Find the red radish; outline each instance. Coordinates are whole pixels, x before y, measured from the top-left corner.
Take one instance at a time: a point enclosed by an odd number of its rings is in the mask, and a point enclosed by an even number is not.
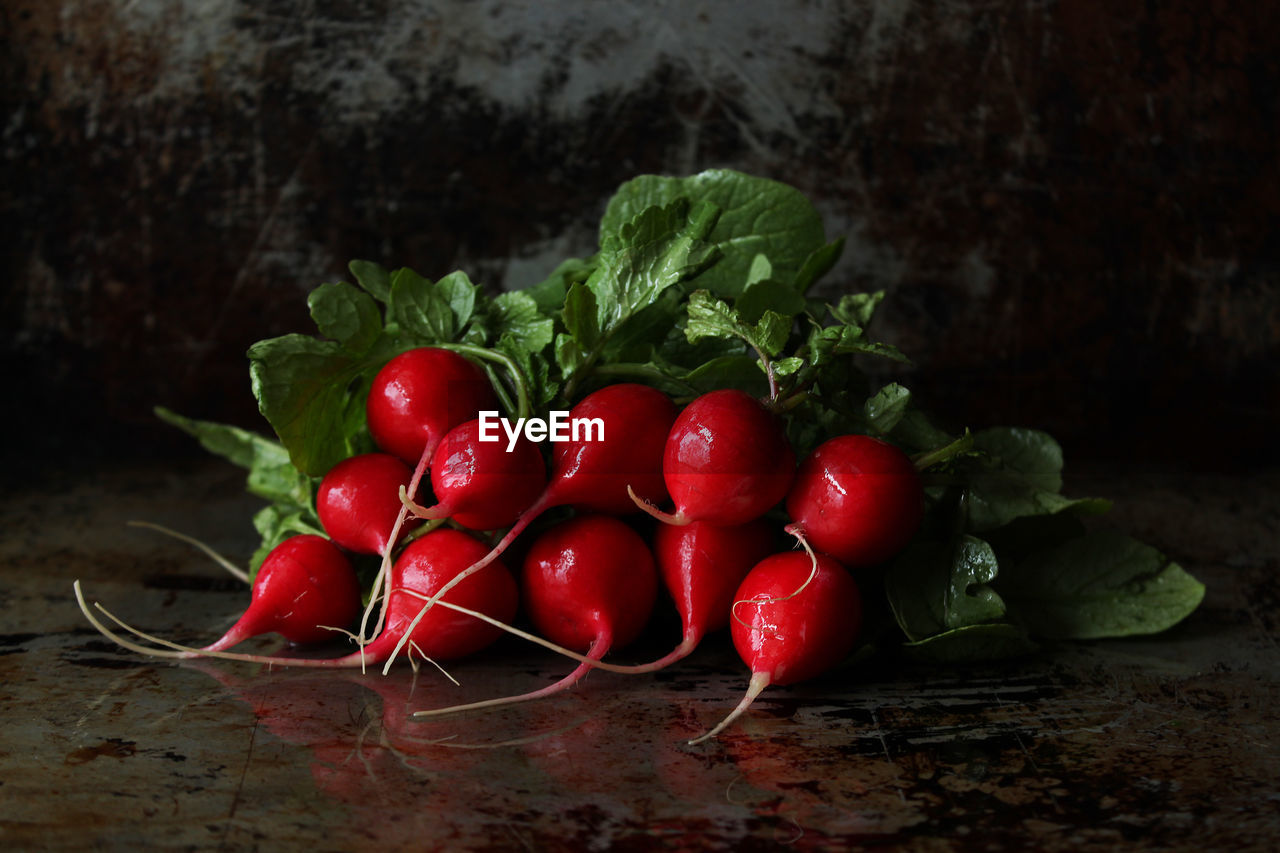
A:
[[[653,550],[660,573],[681,617],[683,632],[683,641],[672,654],[658,663],[665,665],[689,654],[705,635],[726,626],[738,586],[751,568],[775,550],[773,527],[761,518],[740,525],[718,526],[702,522],[693,522],[685,526],[659,525],[654,533]]]
[[[413,467],[406,491],[411,500],[416,495],[427,465],[442,437],[453,427],[496,405],[496,396],[483,371],[463,356],[442,348],[422,347],[407,351],[391,359],[376,375],[366,401],[366,421],[375,442]],[[391,563],[391,551],[407,518],[408,508],[402,505],[398,508],[386,546],[381,551],[382,563],[373,583],[369,606],[361,622],[360,639],[365,640],[368,620],[375,602],[387,600],[380,594]],[[385,607],[380,612],[371,633],[378,634],[386,617]]]
[[[635,512],[635,507],[628,493],[628,487],[646,500],[660,501],[668,497],[662,475],[661,462],[666,436],[677,415],[676,406],[662,392],[630,382],[603,387],[582,399],[570,412],[570,419],[599,420],[603,425],[603,438],[598,441],[585,440],[553,443],[553,485],[543,500],[545,507],[569,505],[581,510],[619,515]]]
[[[387,618],[382,634],[358,651],[339,658],[321,659],[278,657],[186,648],[136,631],[100,607],[104,614],[131,633],[174,651],[149,648],[115,635],[95,618],[85,603],[77,581],[74,588],[82,611],[99,631],[122,646],[153,656],[184,658],[210,656],[273,665],[328,668],[358,667],[387,660],[404,635],[413,650],[431,660],[451,660],[479,651],[501,635],[501,629],[472,616],[450,610],[451,603],[478,612],[501,623],[511,622],[516,613],[519,595],[513,577],[500,562],[456,585],[440,608],[433,609],[424,619],[418,611],[420,602],[436,593],[444,582],[486,553],[487,545],[464,532],[445,528],[436,530],[410,543],[394,564],[389,575]]]
[[[385,453],[367,453],[351,457],[335,465],[322,479],[316,498],[317,513],[326,533],[340,546],[356,553],[381,554],[394,542],[393,535],[398,535],[397,523],[401,507],[398,491],[410,483],[411,472],[408,466],[396,457]]]
[[[415,466],[424,455],[429,457],[448,430],[460,423],[476,417],[479,411],[497,408],[494,392],[484,372],[465,357],[441,348],[422,347],[407,351],[391,359],[374,377],[366,403],[367,422],[370,432],[379,448],[398,457],[407,464]]]
[[[334,638],[334,629],[346,629],[361,611],[361,592],[359,583],[349,560],[332,542],[317,535],[305,534],[288,538],[275,547],[264,560],[253,583],[250,606],[220,640],[204,648],[213,651],[229,648],[249,638],[274,631],[294,643],[315,643]]]
[[[784,552],[766,558],[751,570],[737,591],[730,631],[736,650],[752,672],[747,691],[739,705],[714,729],[689,743],[697,743],[715,736],[741,715],[767,686],[792,684],[815,677],[839,663],[851,652],[861,624],[861,600],[858,588],[848,571],[832,557],[811,552]]]
[[[473,419],[460,424],[448,432],[436,449],[430,465],[433,490],[439,502],[431,508],[412,507],[413,514],[425,518],[451,518],[460,525],[476,530],[490,530],[511,526],[543,492],[546,482],[545,463],[536,446],[521,435],[508,449],[507,443],[480,441],[480,420]]]
[[[815,549],[831,555],[848,567],[859,568],[881,563],[898,553],[910,540],[920,524],[925,504],[920,476],[909,458],[895,446],[869,436],[852,434],[833,438],[818,446],[802,464],[786,501],[787,512]]]
[[[523,564],[522,585],[525,609],[536,629],[553,642],[572,649],[585,651],[587,659],[566,677],[547,687],[524,694],[417,713],[418,717],[531,700],[552,695],[577,683],[611,648],[624,646],[637,638],[649,620],[657,593],[657,576],[651,554],[643,539],[627,524],[609,515],[579,515],[549,529],[532,543]]]
[[[795,456],[787,440],[780,420],[753,397],[735,389],[721,389],[704,394],[690,403],[678,416],[666,440],[663,461],[664,480],[677,509],[674,514],[663,513],[636,497],[636,504],[662,522],[679,525],[699,520],[721,525],[741,524],[763,515],[786,495],[795,474]]]
[[[665,438],[676,415],[675,406],[663,393],[649,387],[627,382],[600,388],[580,401],[569,413],[570,419],[599,419],[603,425],[602,436],[596,434],[554,444],[552,476],[542,495],[528,507],[499,543],[485,556],[441,588],[441,593],[502,554],[533,520],[552,507],[570,505],[580,510],[596,512],[621,512],[635,509],[629,494],[634,492],[649,500],[663,500],[662,457]],[[423,613],[433,605],[434,598],[421,609]]]

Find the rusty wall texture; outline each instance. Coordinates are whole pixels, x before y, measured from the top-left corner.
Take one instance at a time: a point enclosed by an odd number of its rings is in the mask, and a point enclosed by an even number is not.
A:
[[[527,2],[139,0],[9,1],[3,7],[3,361],[33,436],[117,450],[179,442],[150,418],[151,405],[257,426],[243,351],[254,339],[308,328],[304,292],[341,275],[352,256],[415,267],[432,278],[460,266],[493,288],[531,283],[564,256],[592,250],[594,223],[613,187],[634,174],[730,166],[791,182],[809,194],[849,245],[830,287],[886,287],[891,294],[877,331],[916,357],[907,380],[953,425],[1014,422],[1050,428],[1076,453],[1177,458],[1205,452],[1194,443],[1227,433],[1221,463],[1268,453],[1277,416],[1280,338],[1277,155],[1277,14],[1274,5],[1174,0],[1165,3],[870,0],[863,2]]]

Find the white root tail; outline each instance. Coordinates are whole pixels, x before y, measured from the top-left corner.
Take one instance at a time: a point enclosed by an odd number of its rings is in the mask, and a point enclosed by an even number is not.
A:
[[[690,745],[696,745],[716,736],[734,722],[754,701],[770,683],[770,677],[768,673],[762,672],[755,672],[750,679],[747,690],[739,704],[718,724],[708,732],[687,742]]]

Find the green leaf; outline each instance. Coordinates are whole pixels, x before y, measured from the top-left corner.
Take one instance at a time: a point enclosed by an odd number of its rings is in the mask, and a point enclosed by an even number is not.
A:
[[[875,312],[885,297],[884,291],[845,294],[836,306],[829,306],[829,310],[834,319],[843,324],[864,327],[869,324]]]
[[[287,538],[301,534],[309,534],[327,537],[318,520],[299,511],[283,508],[277,504],[262,508],[254,515],[253,523],[261,538],[261,544],[250,558],[249,565],[250,581],[254,579],[262,563],[272,550]]]
[[[592,290],[583,283],[575,283],[568,290],[563,302],[562,317],[565,328],[581,349],[592,349],[599,343],[600,333],[595,296]]]
[[[617,232],[603,236],[599,266],[586,283],[596,298],[598,325],[604,338],[635,313],[655,302],[664,290],[703,268],[715,257],[703,244],[702,239],[716,221],[715,206],[701,204],[691,209],[686,200],[678,199],[667,206],[647,208],[632,220],[621,225]]]
[[[1154,548],[1122,534],[1104,531],[1073,538],[1034,554],[1005,568],[996,584],[1013,617],[1036,636],[1052,639],[1092,639],[1157,633],[1172,627],[1196,609],[1204,597],[1204,586],[1174,562]]]
[[[948,630],[1002,619],[1006,611],[1000,596],[989,585],[997,574],[996,556],[988,543],[973,536],[963,536],[953,547],[937,542],[916,542],[909,546],[894,562],[885,580],[886,594],[898,624],[912,641],[919,641]]]
[[[758,323],[752,325],[742,322],[736,311],[706,291],[697,291],[690,295],[688,302],[688,320],[685,330],[686,338],[693,344],[705,337],[737,337],[770,359],[779,354],[785,346],[793,324],[792,318],[772,311],[765,311]]]
[[[903,650],[907,657],[915,662],[937,664],[976,663],[1018,657],[1035,652],[1039,648],[1021,627],[1006,622],[996,622],[956,628],[918,641],[903,644]]]
[[[709,200],[722,212],[705,240],[723,256],[715,265],[697,274],[693,285],[724,297],[737,297],[751,280],[751,270],[758,254],[768,258],[772,268],[771,277],[782,282],[795,281],[810,256],[826,244],[820,215],[802,192],[785,184],[728,170],[711,170],[687,177],[640,176],[622,185],[610,201],[601,223],[602,245],[605,235],[614,233],[648,207],[664,207],[681,198],[693,204]]]
[[[383,328],[381,313],[374,299],[367,293],[347,283],[321,284],[308,295],[308,304],[311,315],[321,334],[341,344],[345,349],[358,354],[368,349],[382,332]]]
[[[400,329],[421,345],[452,341],[454,330],[454,313],[449,303],[436,289],[432,282],[410,269],[402,268],[392,273],[389,306],[389,314]]]
[[[746,286],[748,287],[759,282],[767,280],[772,276],[772,265],[765,254],[758,254],[753,258],[749,268],[747,277]]]
[[[549,315],[558,310],[564,301],[568,290],[575,284],[585,283],[597,266],[597,260],[593,257],[588,259],[569,258],[559,264],[553,272],[544,280],[527,288],[523,291],[533,298],[542,312]]]
[[[814,328],[810,335],[809,346],[814,359],[823,360],[835,355],[856,354],[874,355],[909,364],[909,359],[894,346],[868,339],[861,327],[852,325],[837,325],[833,326]]]
[[[1107,511],[1111,505],[1108,501],[1092,498],[1071,499],[1059,494],[1062,484],[1061,472],[1063,463],[1061,448],[1051,436],[1038,430],[1000,427],[974,433],[974,448],[988,456],[969,477],[967,496],[968,524],[973,531],[980,532],[1000,527],[1019,517],[1054,514],[1065,511],[1093,514]]]
[[[802,295],[808,292],[817,281],[834,267],[842,254],[845,244],[845,237],[840,237],[834,241],[813,250],[803,263],[792,286],[795,292]]]
[[[864,409],[866,418],[872,429],[883,435],[891,431],[899,424],[906,413],[911,397],[911,392],[906,388],[896,383],[889,383],[880,389],[877,393],[867,400]]]
[[[164,421],[195,437],[206,450],[248,470],[247,490],[251,493],[269,500],[304,508],[311,507],[312,482],[292,465],[287,451],[280,443],[256,433],[229,425],[184,417],[162,407],[157,407],[154,412]]]
[[[806,301],[802,296],[788,286],[772,279],[766,279],[749,284],[733,305],[744,322],[756,323],[768,310],[791,318],[801,313],[806,309]]]
[[[385,303],[389,302],[391,284],[389,272],[377,263],[363,260],[353,260],[347,265],[359,286],[378,301]]]
[[[478,289],[465,272],[456,271],[440,279],[435,285],[436,295],[448,304],[453,315],[453,329],[463,329],[474,315]]]
[[[554,321],[542,314],[533,298],[522,291],[509,291],[500,294],[492,300],[493,314],[492,331],[500,337],[507,336],[529,353],[537,353],[552,343],[554,336]]]
[[[249,350],[251,385],[260,410],[276,432],[296,469],[309,476],[321,476],[336,463],[367,448],[367,437],[362,441],[365,397],[373,373],[392,356],[391,343],[384,340],[386,347],[376,347],[357,359],[334,341],[323,341],[304,335],[292,334],[257,342]]]

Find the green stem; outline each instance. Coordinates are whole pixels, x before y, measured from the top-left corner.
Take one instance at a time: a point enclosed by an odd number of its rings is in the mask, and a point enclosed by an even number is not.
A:
[[[467,344],[453,343],[444,343],[437,345],[442,348],[466,355],[500,364],[507,372],[515,389],[517,398],[516,409],[516,418],[528,418],[532,413],[528,392],[528,384],[523,372],[515,360],[500,351]]]
[[[954,457],[971,449],[973,445],[973,438],[970,432],[966,429],[965,434],[958,439],[942,447],[915,456],[912,461],[917,469],[921,471]]]
[[[651,384],[664,383],[678,386],[688,392],[696,394],[697,389],[685,382],[664,372],[653,365],[634,363],[614,363],[600,365],[594,368],[594,372],[599,375],[635,378]]]

